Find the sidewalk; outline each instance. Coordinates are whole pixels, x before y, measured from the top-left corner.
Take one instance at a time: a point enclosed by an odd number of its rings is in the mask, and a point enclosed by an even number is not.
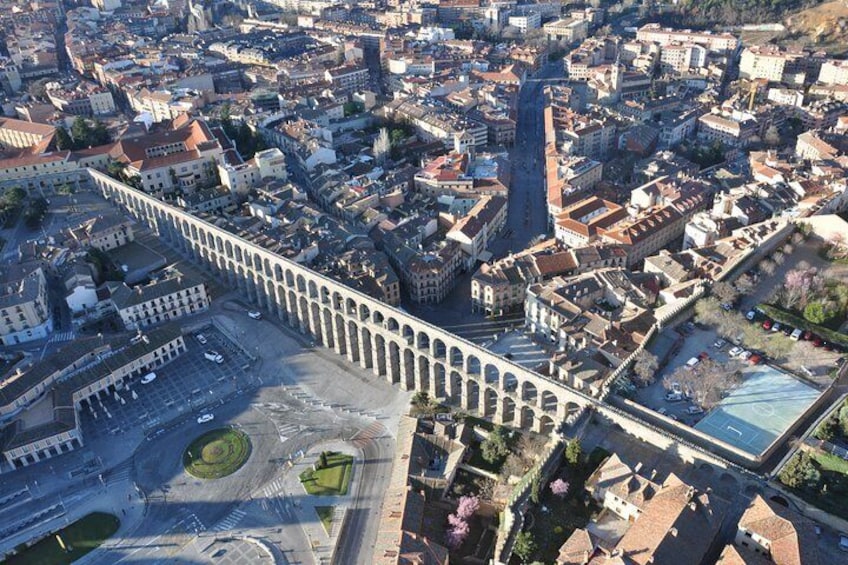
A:
[[[317,562],[329,563],[336,544],[341,524],[337,522],[342,519],[346,510],[351,506],[354,500],[353,493],[357,492],[363,461],[362,454],[350,444],[338,440],[315,445],[287,471],[283,478],[286,492],[292,502],[295,514],[310,543]],[[340,496],[320,496],[308,495],[300,482],[299,477],[302,472],[312,469],[322,451],[335,451],[352,455],[354,460],[348,494]],[[337,508],[329,535],[325,530],[314,509],[319,506],[331,506]]]

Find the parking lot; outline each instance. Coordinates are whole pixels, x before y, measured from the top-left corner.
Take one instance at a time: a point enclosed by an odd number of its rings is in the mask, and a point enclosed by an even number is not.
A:
[[[138,378],[114,396],[104,397],[101,403],[94,402],[94,415],[91,410],[82,410],[80,414],[86,441],[110,435],[114,436],[140,428],[146,433],[161,424],[185,414],[194,412],[199,415],[208,407],[219,402],[221,398],[248,384],[252,380],[247,369],[249,360],[239,348],[217,330],[210,326],[200,332],[207,340],[207,345],[201,345],[194,336],[186,336],[188,351],[170,363],[156,370],[157,378],[148,384],[142,384]],[[224,362],[219,364],[206,359],[203,354],[211,349],[223,355]]]

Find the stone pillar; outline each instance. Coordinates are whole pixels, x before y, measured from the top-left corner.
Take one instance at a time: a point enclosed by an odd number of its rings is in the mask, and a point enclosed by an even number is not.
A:
[[[365,340],[361,331],[358,339],[359,357],[359,364],[362,369],[367,369],[374,364],[373,358],[374,352],[372,342],[371,351],[366,348]]]

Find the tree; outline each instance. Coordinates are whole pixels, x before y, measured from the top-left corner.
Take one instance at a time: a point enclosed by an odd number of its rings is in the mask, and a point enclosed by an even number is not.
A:
[[[527,562],[536,551],[537,549],[537,544],[531,532],[527,531],[517,533],[513,548],[513,553],[519,557],[523,563]]]
[[[457,517],[467,520],[476,513],[480,505],[479,498],[475,496],[462,496],[459,501],[457,509],[455,513]]]
[[[643,348],[638,354],[633,368],[634,374],[638,383],[642,385],[648,385],[654,382],[659,365],[657,357]]]
[[[735,285],[737,290],[741,294],[747,294],[752,291],[754,287],[754,283],[751,277],[746,274],[742,274],[736,281]]]
[[[98,118],[95,122],[94,128],[91,131],[91,135],[88,143],[93,146],[105,145],[111,142],[111,137],[105,125]]]
[[[560,478],[558,478],[552,482],[551,481],[550,487],[551,493],[563,499],[567,494],[569,490],[569,483]]]
[[[739,295],[739,291],[730,284],[723,281],[719,281],[712,286],[712,294],[718,298],[722,303],[733,304],[737,299]]]
[[[488,436],[481,444],[481,450],[483,458],[490,463],[494,463],[504,458],[509,454],[508,435],[508,431],[502,426],[498,425],[490,432]]]
[[[73,138],[75,144],[75,148],[87,147],[92,133],[92,131],[88,123],[85,118],[81,116],[77,116],[74,121],[71,128],[71,135]]]
[[[666,388],[672,390],[674,384],[679,385],[680,389],[692,397],[695,402],[706,409],[711,408],[720,402],[722,393],[741,380],[740,366],[737,361],[732,361],[726,364],[719,364],[710,359],[704,359],[693,367],[681,366],[670,375],[666,376],[663,383]]]
[[[533,504],[538,505],[540,501],[541,493],[541,483],[540,476],[537,472],[532,478],[529,498]]]
[[[318,464],[318,469],[324,469],[328,466],[327,455],[326,451],[322,451],[319,455]]]
[[[68,132],[65,128],[60,126],[56,130],[56,145],[57,149],[62,150],[69,150],[74,149],[74,144],[73,140]]]
[[[450,514],[448,518],[449,527],[446,533],[446,542],[449,548],[454,549],[458,549],[465,540],[470,532],[470,527],[468,523],[454,514]]]
[[[582,446],[577,438],[573,438],[566,444],[565,454],[565,458],[568,463],[573,466],[577,466],[580,462],[582,451]]]
[[[430,405],[431,401],[428,391],[419,391],[415,393],[412,399],[412,404],[420,408],[425,408]]]
[[[27,195],[27,193],[22,187],[13,187],[5,192],[3,196],[3,202],[8,207],[14,208],[20,206],[23,202]]]
[[[763,259],[759,264],[759,269],[768,275],[773,275],[776,270],[776,265],[774,261],[767,259]]]
[[[505,483],[513,476],[520,477],[526,472],[527,468],[521,456],[510,453],[507,457],[502,466],[500,472],[500,478],[503,483]]]
[[[840,408],[837,416],[839,425],[843,436],[848,436],[848,402]]]
[[[820,325],[828,321],[832,317],[834,313],[827,308],[825,302],[819,301],[809,303],[803,310],[804,318],[812,323]]]
[[[779,474],[779,478],[782,483],[792,488],[800,489],[807,488],[811,489],[817,487],[821,478],[821,474],[814,464],[811,456],[806,451],[799,451],[786,465]]]
[[[373,145],[373,151],[374,157],[378,165],[383,165],[385,162],[391,148],[391,144],[388,131],[386,128],[381,128],[379,133]]]
[[[824,441],[830,441],[841,432],[840,422],[838,417],[834,417],[832,416],[823,421],[815,431],[815,437]]]

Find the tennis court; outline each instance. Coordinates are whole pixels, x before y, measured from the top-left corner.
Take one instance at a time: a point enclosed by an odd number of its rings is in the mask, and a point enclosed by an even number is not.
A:
[[[761,453],[795,421],[820,395],[819,391],[795,378],[769,366],[761,365],[745,369],[743,382],[711,412],[696,425],[696,429],[757,456]]]

